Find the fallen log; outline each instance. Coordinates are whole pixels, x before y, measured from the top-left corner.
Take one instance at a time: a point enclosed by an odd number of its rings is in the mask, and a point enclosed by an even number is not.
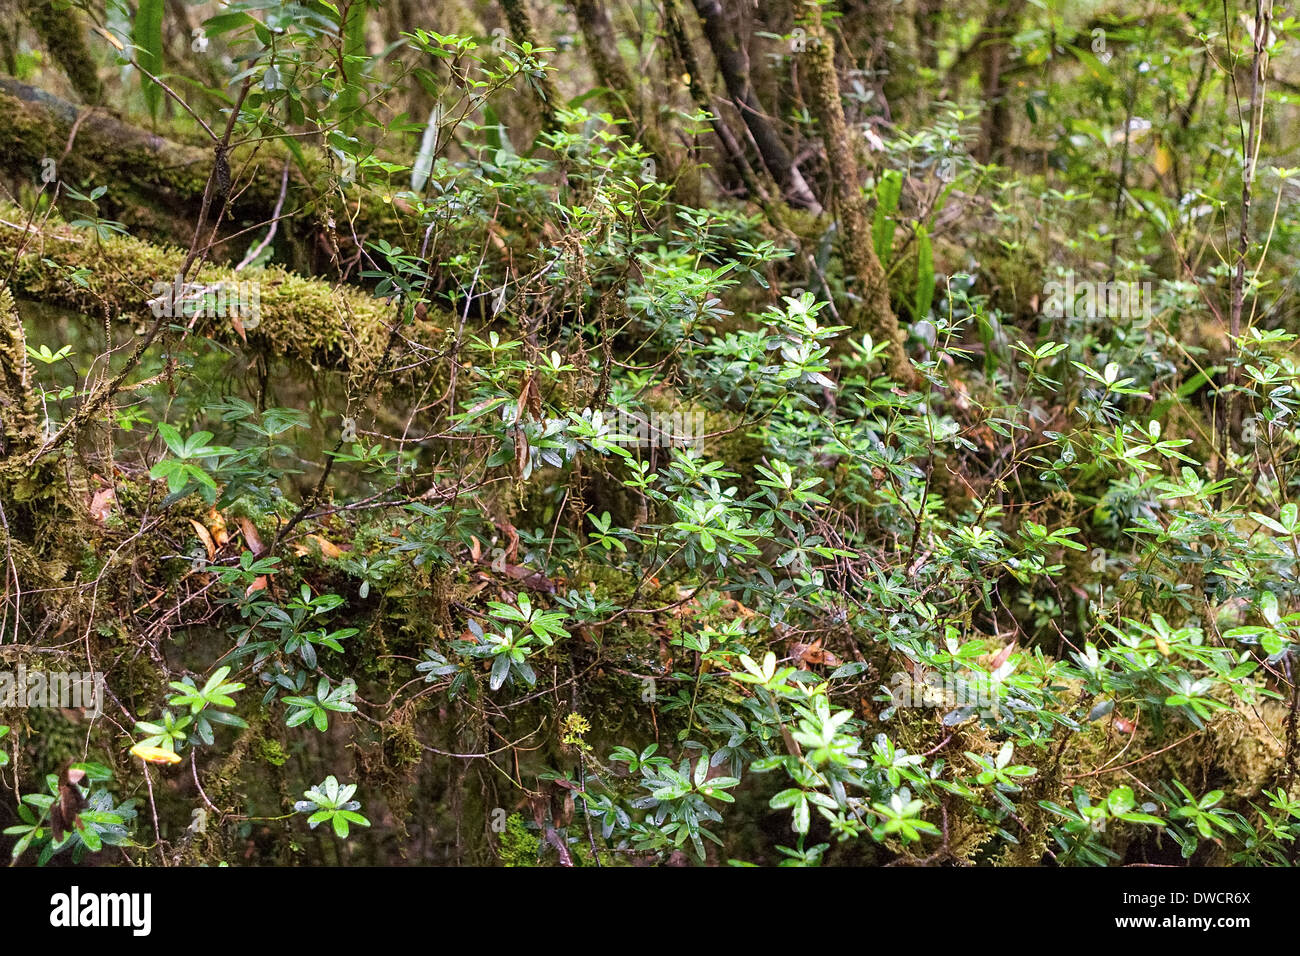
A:
[[[137,326],[150,325],[169,310],[172,321],[235,347],[362,375],[373,374],[388,345],[395,320],[400,321],[398,306],[356,287],[306,278],[278,266],[240,270],[208,264],[178,290],[177,278],[186,256],[182,249],[124,236],[100,237],[90,229],[77,229],[53,217],[28,226],[26,213],[14,205],[0,203],[0,282],[10,276],[13,295]],[[436,347],[451,324],[450,317],[431,308],[419,310],[402,332],[409,340]]]
[[[8,77],[0,77],[0,167],[15,185],[28,184],[37,189],[58,179],[84,192],[99,184],[109,188],[98,202],[101,216],[122,222],[130,232],[188,247],[214,160],[213,148],[161,137],[121,120],[105,108],[83,108]],[[337,174],[327,154],[304,144],[296,157],[282,141],[267,141],[232,148],[229,158],[234,187],[220,237],[240,236],[212,248],[213,260],[236,263],[261,235],[245,231],[269,222],[281,206],[277,244],[286,251],[285,262],[302,273],[328,272],[339,249],[357,238],[384,238],[395,245],[410,244],[417,224],[405,223],[385,196],[360,186],[349,187],[346,207],[337,187]],[[280,200],[286,165],[288,174],[285,201]]]

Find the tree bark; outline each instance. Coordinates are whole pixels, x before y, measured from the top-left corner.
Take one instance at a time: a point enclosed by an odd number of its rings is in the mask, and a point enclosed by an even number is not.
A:
[[[525,0],[501,0],[515,42],[521,45],[527,43],[535,49],[540,47]],[[556,107],[558,97],[549,73],[544,72],[539,76],[533,78],[542,116],[542,128],[549,132],[557,129]]]
[[[821,206],[794,163],[790,153],[756,94],[751,83],[749,58],[736,32],[728,22],[720,0],[693,0],[706,38],[712,51],[732,103],[739,112],[752,137],[764,164],[791,204],[820,213]]]
[[[102,97],[102,90],[95,63],[85,39],[84,25],[79,12],[68,3],[61,4],[57,10],[53,0],[22,0],[23,13],[45,47],[79,95],[88,103],[98,103]]]
[[[856,303],[840,312],[856,334],[869,333],[874,341],[888,343],[888,372],[898,380],[911,385],[916,376],[904,350],[904,334],[892,309],[887,279],[874,247],[868,204],[862,190],[853,141],[846,123],[834,59],[834,42],[821,20],[822,10],[816,0],[804,0],[804,8],[809,20],[807,48],[801,60],[807,76],[810,106],[818,123],[826,152],[839,227],[846,285],[855,283]]]

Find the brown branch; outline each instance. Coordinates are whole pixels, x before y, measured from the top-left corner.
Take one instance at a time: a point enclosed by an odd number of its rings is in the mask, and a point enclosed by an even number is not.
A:
[[[820,213],[821,205],[804,179],[785,144],[759,99],[751,83],[749,58],[735,30],[728,21],[720,0],[693,0],[703,31],[712,51],[730,98],[752,136],[764,164],[791,204]]]

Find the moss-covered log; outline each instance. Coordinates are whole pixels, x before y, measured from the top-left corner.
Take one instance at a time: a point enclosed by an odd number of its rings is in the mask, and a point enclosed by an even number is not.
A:
[[[164,241],[189,246],[215,156],[210,146],[178,142],[141,130],[100,108],[83,116],[83,109],[18,81],[0,77],[0,167],[17,183],[27,182],[39,187],[47,168],[59,179],[79,188],[106,185],[109,191],[98,201],[101,215],[119,220],[131,230]],[[346,215],[340,195],[335,191],[336,173],[321,151],[303,146],[301,164],[280,141],[234,147],[229,155],[234,187],[222,234],[228,236],[270,220],[279,203],[285,164],[290,171],[277,242],[291,250],[290,266],[309,273],[327,267],[339,245],[347,245],[354,230],[359,238],[385,238],[398,245],[404,239],[397,211],[383,196],[359,186],[349,187]],[[246,233],[233,241],[216,245],[211,256],[218,261],[237,261],[260,236]],[[330,228],[330,219],[351,223],[347,230]]]
[[[0,205],[0,274],[11,274],[14,294],[90,314],[136,323],[152,322],[161,306],[150,305],[172,288],[185,259],[185,251],[124,236],[97,237],[93,231],[76,229],[53,218],[23,233],[24,214],[14,206]],[[386,348],[398,308],[357,288],[309,279],[279,267],[240,271],[209,264],[190,280],[209,290],[218,290],[231,301],[237,293],[247,310],[251,292],[256,302],[256,322],[244,322],[248,346],[266,354],[365,374],[373,370]],[[417,341],[434,344],[449,325],[448,317],[430,310],[426,319],[417,319],[405,334]],[[242,344],[231,317],[203,317],[197,330],[229,344]],[[176,317],[175,322],[188,325],[189,315]]]

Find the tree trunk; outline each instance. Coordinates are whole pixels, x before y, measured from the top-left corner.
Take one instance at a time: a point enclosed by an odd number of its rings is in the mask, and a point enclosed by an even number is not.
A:
[[[102,90],[95,63],[85,39],[84,24],[78,11],[65,2],[58,10],[52,0],[23,0],[22,5],[26,19],[78,94],[88,103],[98,103],[102,97]]]
[[[694,0],[694,5],[701,20],[704,34],[710,45],[730,98],[750,133],[764,164],[791,204],[820,213],[821,206],[794,163],[790,153],[756,94],[751,83],[749,58],[738,35],[728,22],[720,0]]]
[[[655,178],[670,183],[674,195],[687,202],[699,205],[699,173],[692,164],[676,164],[653,116],[649,116],[618,50],[616,33],[600,0],[574,0],[573,7],[591,64],[601,85],[609,89],[630,122],[634,133],[651,155],[656,165]]]
[[[779,191],[769,177],[764,177],[771,189],[766,188],[760,177],[766,171],[762,168],[755,170],[746,157],[744,150],[726,121],[717,111],[711,93],[707,87],[677,0],[664,0],[665,22],[673,47],[688,78],[688,86],[694,101],[700,110],[709,114],[709,121],[729,164],[743,183],[751,199],[761,205],[771,223],[779,229],[785,229],[779,210],[773,205],[771,197]]]
[[[981,163],[1000,162],[1006,157],[1010,131],[1010,112],[1006,101],[1003,77],[1011,37],[1024,6],[1024,0],[994,0],[982,34],[984,38],[981,54],[981,88],[984,105],[981,121],[981,133],[974,157]]]
[[[833,39],[821,22],[821,9],[816,0],[803,0],[809,23],[807,50],[801,60],[807,75],[810,106],[819,125],[826,152],[839,227],[846,286],[854,284],[855,303],[840,313],[856,335],[870,334],[874,341],[888,343],[888,369],[895,379],[910,385],[916,376],[904,352],[904,334],[892,309],[887,279],[874,247],[868,204],[862,190],[853,143],[845,119],[834,59]]]
[[[942,23],[941,15],[942,7],[942,0],[917,0],[913,18],[916,37],[918,63],[923,68],[937,71],[939,64],[939,36]]]
[[[527,43],[535,49],[540,47],[525,0],[501,0],[515,42],[521,45]],[[558,129],[555,109],[559,98],[548,72],[533,78],[542,116],[542,129],[549,132]]]

